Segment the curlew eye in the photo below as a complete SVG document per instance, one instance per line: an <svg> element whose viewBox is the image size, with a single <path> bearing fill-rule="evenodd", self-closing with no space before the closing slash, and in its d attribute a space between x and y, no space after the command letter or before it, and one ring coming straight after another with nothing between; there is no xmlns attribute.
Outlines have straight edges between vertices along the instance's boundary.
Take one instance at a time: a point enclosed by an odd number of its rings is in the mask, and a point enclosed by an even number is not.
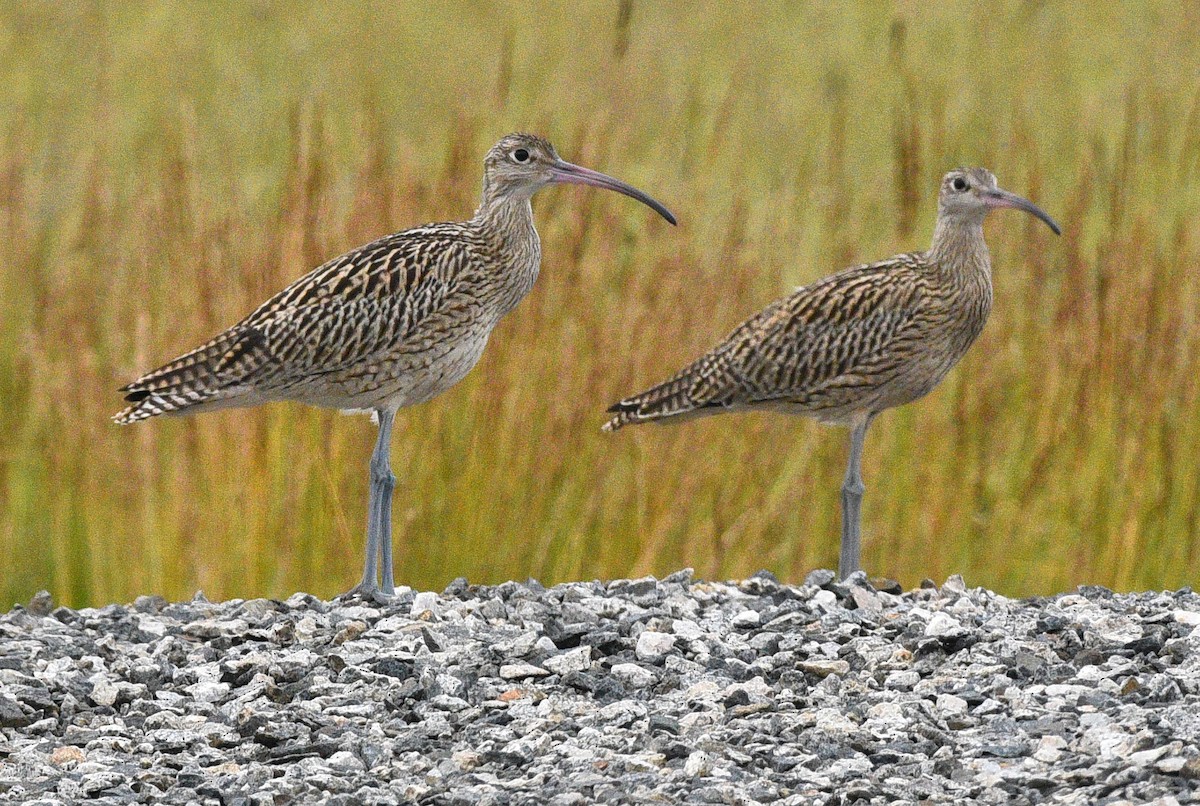
<svg viewBox="0 0 1200 806"><path fill-rule="evenodd" d="M527 163L530 159L530 152L524 148L518 148L512 152L511 156L514 162L521 164Z"/></svg>
<svg viewBox="0 0 1200 806"><path fill-rule="evenodd" d="M962 177L956 177L951 181L951 186L954 191L961 192L967 190L969 186L966 180Z"/></svg>

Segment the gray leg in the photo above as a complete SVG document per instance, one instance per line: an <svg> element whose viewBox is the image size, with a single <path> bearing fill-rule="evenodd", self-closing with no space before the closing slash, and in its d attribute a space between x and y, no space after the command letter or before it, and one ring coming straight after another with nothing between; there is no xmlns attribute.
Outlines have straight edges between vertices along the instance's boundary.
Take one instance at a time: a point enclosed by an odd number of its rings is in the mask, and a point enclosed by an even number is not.
<svg viewBox="0 0 1200 806"><path fill-rule="evenodd" d="M363 575L360 585L352 592L361 591L368 594L376 589L377 582L378 532L376 528L378 503L376 496L375 485L372 479L369 489L367 528L366 557Z"/></svg>
<svg viewBox="0 0 1200 806"><path fill-rule="evenodd" d="M392 549L392 499L396 478L390 467L390 444L392 428L395 412L381 412L379 413L380 427L380 443L384 445L381 457L382 467L377 515L378 539L382 581L381 590L386 595L394 595L394 583Z"/></svg>
<svg viewBox="0 0 1200 806"><path fill-rule="evenodd" d="M843 579L860 568L861 528L861 501L865 489L861 473L861 460L866 431L874 415L869 415L852 426L849 461L841 493L842 503L842 533L839 568L839 578Z"/></svg>
<svg viewBox="0 0 1200 806"><path fill-rule="evenodd" d="M370 462L370 477L366 553L363 576L361 583L345 595L349 597L360 596L371 599L378 591L391 595L394 591L393 577L391 565L391 502L395 481L389 465L389 452L394 412L379 410L377 414L379 422L379 434ZM381 557L383 561L383 572L384 586L380 588L377 578Z"/></svg>

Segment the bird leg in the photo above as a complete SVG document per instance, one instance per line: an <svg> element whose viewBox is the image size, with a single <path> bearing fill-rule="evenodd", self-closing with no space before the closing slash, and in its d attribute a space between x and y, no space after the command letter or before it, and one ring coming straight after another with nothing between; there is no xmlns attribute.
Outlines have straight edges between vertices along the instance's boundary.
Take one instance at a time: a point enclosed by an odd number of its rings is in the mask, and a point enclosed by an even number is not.
<svg viewBox="0 0 1200 806"><path fill-rule="evenodd" d="M382 585L381 589L384 594L389 596L394 595L392 527L392 499L396 481L396 477L390 467L390 447L391 433L395 411L379 411L380 428L379 444L384 446L382 452L377 458L373 453L372 462L372 488L376 483L377 461L379 465L379 497L377 514L378 536L377 540L381 566ZM375 453L380 453L378 444Z"/></svg>
<svg viewBox="0 0 1200 806"><path fill-rule="evenodd" d="M340 598L349 599L357 598L378 599L380 593L391 596L394 592L391 537L391 502L396 479L390 468L389 459L391 435L395 412L378 409L379 434L370 461L370 477L366 553L363 577L360 583ZM382 564L383 586L379 586L377 578L380 564Z"/></svg>
<svg viewBox="0 0 1200 806"><path fill-rule="evenodd" d="M865 434L873 415L869 415L852 425L850 451L847 469L841 492L842 508L842 534L840 551L839 578L844 579L860 568L861 527L861 502L865 488L863 482L861 472L861 460Z"/></svg>

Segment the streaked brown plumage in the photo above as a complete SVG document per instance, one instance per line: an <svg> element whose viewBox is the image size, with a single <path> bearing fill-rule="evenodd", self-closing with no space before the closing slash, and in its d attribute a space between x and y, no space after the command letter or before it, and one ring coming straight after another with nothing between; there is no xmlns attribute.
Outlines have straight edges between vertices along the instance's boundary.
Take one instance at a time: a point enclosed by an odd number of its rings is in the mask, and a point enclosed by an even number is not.
<svg viewBox="0 0 1200 806"><path fill-rule="evenodd" d="M389 235L332 260L293 283L234 326L199 347L121 389L134 404L115 416L118 423L128 423L156 415L184 410L188 413L287 399L341 409L373 409L422 403L458 382L478 359L492 327L529 291L538 274L540 250L531 219L522 233L520 219L501 229L482 219L464 222L433 224Z"/></svg>
<svg viewBox="0 0 1200 806"><path fill-rule="evenodd" d="M129 406L113 417L121 425L162 414L181 414L284 400L342 409L375 411L381 428L372 463L368 550L363 581L355 593L376 594L376 548L383 566L383 593L392 593L390 502L394 480L386 460L392 420L398 408L428 401L461 380L479 360L492 329L531 290L540 269L540 245L529 202L534 193L552 183L587 184L621 192L650 206L674 225L675 219L660 203L618 180L562 161L549 141L532 135L514 134L501 139L486 155L481 205L469 221L432 224L389 235L337 257L291 284L233 327L208 342L123 387Z"/></svg>
<svg viewBox="0 0 1200 806"><path fill-rule="evenodd" d="M1058 234L1058 226L1030 202L998 189L991 172L978 168L952 170L942 181L939 212L931 249L849 269L822 279L774 303L736 328L725 340L665 382L615 404L605 430L616 430L627 424L680 419L726 411L768 409L811 416L821 421L852 426L851 461L843 491L843 540L840 570L843 577L858 568L858 509L862 484L858 467L865 428L880 411L919 399L933 389L959 360L981 332L992 307L990 259L981 227L986 214L996 206L1017 207L1040 217Z"/></svg>

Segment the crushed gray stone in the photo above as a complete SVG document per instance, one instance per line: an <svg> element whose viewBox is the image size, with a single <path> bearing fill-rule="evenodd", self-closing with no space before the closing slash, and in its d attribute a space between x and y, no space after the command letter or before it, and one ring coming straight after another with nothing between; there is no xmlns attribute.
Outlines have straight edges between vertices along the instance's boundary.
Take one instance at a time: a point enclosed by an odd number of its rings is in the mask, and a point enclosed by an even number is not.
<svg viewBox="0 0 1200 806"><path fill-rule="evenodd" d="M960 576L903 593L897 583L856 574L844 583L822 569L793 587L764 572L737 584L699 581L688 570L666 577L542 586L535 582L476 587L458 579L441 594L404 589L386 605L324 602L305 594L274 600L167 602L160 597L78 611L55 606L46 594L0 617L0 802L58 805L79 802L245 805L294 803L507 805L621 803L917 804L928 803L1180 804L1200 801L1200 597L1190 591L1119 594L1094 586L1050 598L1016 600L964 584Z"/></svg>

